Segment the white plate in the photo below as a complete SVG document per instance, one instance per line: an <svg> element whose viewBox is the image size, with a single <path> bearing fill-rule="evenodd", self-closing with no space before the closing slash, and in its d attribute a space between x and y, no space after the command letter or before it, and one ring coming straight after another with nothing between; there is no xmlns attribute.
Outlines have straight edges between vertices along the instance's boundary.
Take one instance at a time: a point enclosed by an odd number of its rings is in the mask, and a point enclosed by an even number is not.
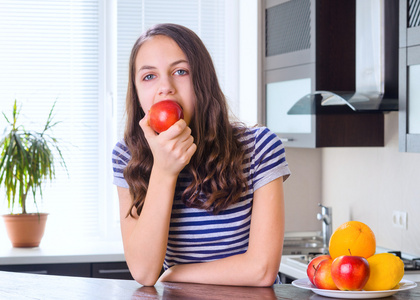
<svg viewBox="0 0 420 300"><path fill-rule="evenodd" d="M399 287L391 290L373 291L351 291L331 290L319 289L312 285L308 278L301 278L303 279L294 280L291 284L299 288L312 290L313 292L322 296L331 297L341 298L346 299L361 299L380 298L389 296L394 294L400 291L411 289L416 287L417 285L416 283L408 280L400 280Z"/></svg>

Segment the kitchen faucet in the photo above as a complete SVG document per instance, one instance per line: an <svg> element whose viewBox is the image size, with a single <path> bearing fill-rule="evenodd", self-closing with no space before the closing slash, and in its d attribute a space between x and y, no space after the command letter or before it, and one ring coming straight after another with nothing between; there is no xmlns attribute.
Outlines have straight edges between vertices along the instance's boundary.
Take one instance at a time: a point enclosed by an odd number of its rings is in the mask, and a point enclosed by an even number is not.
<svg viewBox="0 0 420 300"><path fill-rule="evenodd" d="M323 206L322 204L318 203L318 206L322 207L321 208L321 213L317 213L317 219L321 221L322 221L322 228L323 244L323 248L328 249L329 242L332 232L332 208L330 207Z"/></svg>

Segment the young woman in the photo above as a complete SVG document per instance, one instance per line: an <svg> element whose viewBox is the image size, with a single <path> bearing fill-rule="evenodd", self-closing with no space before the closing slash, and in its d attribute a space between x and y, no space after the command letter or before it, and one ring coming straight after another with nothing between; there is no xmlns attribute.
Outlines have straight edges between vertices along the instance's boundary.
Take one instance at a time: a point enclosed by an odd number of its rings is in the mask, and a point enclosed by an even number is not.
<svg viewBox="0 0 420 300"><path fill-rule="evenodd" d="M133 47L129 63L129 80L126 104L127 123L123 140L116 145L113 152L114 182L117 186L120 205L121 227L125 256L132 275L142 285L154 285L157 280L234 285L269 286L276 282L281 256L284 232L284 216L283 183L290 173L281 141L265 127L247 128L239 124L230 122L226 100L219 86L212 60L203 43L194 32L182 26L173 24L160 24L151 28L138 39ZM183 109L184 117L164 132L157 134L149 126L147 113L153 104L163 100L173 100L179 103ZM165 272L160 276L163 265Z"/></svg>

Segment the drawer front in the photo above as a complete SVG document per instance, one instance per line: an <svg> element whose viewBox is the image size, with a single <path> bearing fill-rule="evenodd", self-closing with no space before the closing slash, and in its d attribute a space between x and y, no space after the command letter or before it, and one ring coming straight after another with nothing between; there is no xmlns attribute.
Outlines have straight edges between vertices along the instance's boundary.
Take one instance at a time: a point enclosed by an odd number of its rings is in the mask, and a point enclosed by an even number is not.
<svg viewBox="0 0 420 300"><path fill-rule="evenodd" d="M105 278L120 279L124 279L133 280L133 277L131 275L127 265L125 262L113 262L109 263L92 263L92 277L97 278Z"/></svg>
<svg viewBox="0 0 420 300"><path fill-rule="evenodd" d="M38 274L53 275L77 276L82 277L91 277L91 263L71 263L69 264L43 264L21 265L1 265L0 268L1 271L7 271Z"/></svg>

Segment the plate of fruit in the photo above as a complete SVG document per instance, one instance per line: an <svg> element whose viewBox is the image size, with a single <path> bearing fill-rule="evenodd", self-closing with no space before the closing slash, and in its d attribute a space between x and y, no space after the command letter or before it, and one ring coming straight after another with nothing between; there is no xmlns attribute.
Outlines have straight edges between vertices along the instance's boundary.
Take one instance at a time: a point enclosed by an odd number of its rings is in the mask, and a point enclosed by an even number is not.
<svg viewBox="0 0 420 300"><path fill-rule="evenodd" d="M303 279L294 280L292 283L295 287L312 290L315 293L322 296L337 298L348 299L360 299L381 298L390 296L400 291L411 289L416 287L418 285L414 282L402 279L398 285L394 288L390 290L364 291L366 290L356 291L332 290L322 289L318 289L312 284L308 278L301 278Z"/></svg>
<svg viewBox="0 0 420 300"><path fill-rule="evenodd" d="M330 239L329 248L329 254L325 254L317 256L310 261L307 267L307 273L308 277L293 281L292 285L299 288L312 290L315 293L323 296L347 299L357 299L380 298L389 296L401 291L415 288L417 284L411 281L402 279L404 274L404 264L399 257L391 253L375 253L376 249L376 242L374 232L365 224L358 221L350 221L343 224L335 230Z"/></svg>

